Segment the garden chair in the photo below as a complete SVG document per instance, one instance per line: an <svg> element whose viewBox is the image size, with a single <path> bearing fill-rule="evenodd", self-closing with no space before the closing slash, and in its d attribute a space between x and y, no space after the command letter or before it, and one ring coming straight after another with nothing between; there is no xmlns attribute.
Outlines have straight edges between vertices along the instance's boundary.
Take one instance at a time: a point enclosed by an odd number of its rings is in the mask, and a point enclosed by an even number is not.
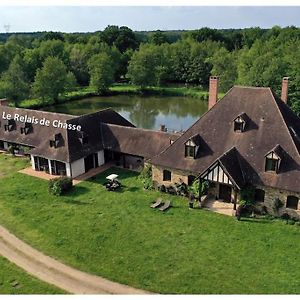
<svg viewBox="0 0 300 300"><path fill-rule="evenodd" d="M164 204L161 199L162 198L158 198L155 203L151 203L153 204L149 207L153 208L156 208Z"/></svg>
<svg viewBox="0 0 300 300"><path fill-rule="evenodd" d="M164 205L159 208L160 211L165 211L169 208L171 207L171 202L170 201L166 201Z"/></svg>

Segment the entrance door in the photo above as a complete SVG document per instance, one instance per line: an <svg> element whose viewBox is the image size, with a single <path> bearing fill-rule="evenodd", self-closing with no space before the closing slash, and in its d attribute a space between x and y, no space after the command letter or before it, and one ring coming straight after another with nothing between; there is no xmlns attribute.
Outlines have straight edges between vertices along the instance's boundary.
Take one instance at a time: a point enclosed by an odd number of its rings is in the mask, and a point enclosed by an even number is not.
<svg viewBox="0 0 300 300"><path fill-rule="evenodd" d="M230 186L222 184L219 184L219 199L224 201L225 202L229 202L230 204L231 200L231 196L232 188Z"/></svg>
<svg viewBox="0 0 300 300"><path fill-rule="evenodd" d="M92 154L90 155L85 158L84 157L85 167L85 172L87 172L91 169L94 168L94 154Z"/></svg>

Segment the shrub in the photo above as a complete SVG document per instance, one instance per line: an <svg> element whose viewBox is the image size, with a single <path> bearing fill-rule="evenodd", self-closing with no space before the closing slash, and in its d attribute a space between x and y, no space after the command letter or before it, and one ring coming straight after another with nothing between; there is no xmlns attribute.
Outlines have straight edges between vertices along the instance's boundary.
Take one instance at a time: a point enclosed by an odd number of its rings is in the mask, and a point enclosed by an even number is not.
<svg viewBox="0 0 300 300"><path fill-rule="evenodd" d="M272 208L274 212L274 213L278 215L279 209L284 206L284 203L278 198L276 198L272 200Z"/></svg>
<svg viewBox="0 0 300 300"><path fill-rule="evenodd" d="M253 212L256 214L262 215L266 215L268 213L267 211L267 207L264 205L255 205L253 208Z"/></svg>
<svg viewBox="0 0 300 300"><path fill-rule="evenodd" d="M158 190L163 193L167 192L166 191L166 189L165 185L160 185L162 186L158 186Z"/></svg>
<svg viewBox="0 0 300 300"><path fill-rule="evenodd" d="M297 222L293 220L289 220L288 219L287 224L292 225L293 225Z"/></svg>
<svg viewBox="0 0 300 300"><path fill-rule="evenodd" d="M72 188L73 184L72 179L68 177L64 176L63 177L55 178L50 180L49 183L49 193L59 196L68 191Z"/></svg>
<svg viewBox="0 0 300 300"><path fill-rule="evenodd" d="M152 173L152 169L151 165L147 165L149 164L145 165L139 177L142 182L145 189L151 189L153 188Z"/></svg>
<svg viewBox="0 0 300 300"><path fill-rule="evenodd" d="M170 186L166 188L166 190L169 194L174 195L176 195L176 190L174 186Z"/></svg>
<svg viewBox="0 0 300 300"><path fill-rule="evenodd" d="M176 183L175 186L176 191L177 195L186 196L188 195L188 188L187 184L183 183L185 182L179 182L181 183Z"/></svg>
<svg viewBox="0 0 300 300"><path fill-rule="evenodd" d="M9 153L14 156L15 154L15 149L13 145L9 145L8 150Z"/></svg>
<svg viewBox="0 0 300 300"><path fill-rule="evenodd" d="M193 195L195 197L202 197L202 196L207 194L208 193L209 183L210 182L206 181L200 183L199 180L195 180L192 185L192 186L189 187L189 193Z"/></svg>
<svg viewBox="0 0 300 300"><path fill-rule="evenodd" d="M281 214L281 218L288 221L289 220L296 222L300 221L300 217L297 213L297 212L287 209L286 209L282 215Z"/></svg>
<svg viewBox="0 0 300 300"><path fill-rule="evenodd" d="M236 210L236 216L237 220L240 220L242 215L243 215L244 211L244 207L240 205L239 205Z"/></svg>

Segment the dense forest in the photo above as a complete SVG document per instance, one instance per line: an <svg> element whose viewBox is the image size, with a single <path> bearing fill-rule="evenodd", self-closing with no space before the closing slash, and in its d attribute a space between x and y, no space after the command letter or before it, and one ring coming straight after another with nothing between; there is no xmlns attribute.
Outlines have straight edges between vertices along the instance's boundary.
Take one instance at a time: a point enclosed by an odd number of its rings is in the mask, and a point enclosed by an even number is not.
<svg viewBox="0 0 300 300"><path fill-rule="evenodd" d="M0 34L0 97L7 97L17 105L22 99L36 97L47 100L51 99L55 102L60 94L86 86L92 87L97 94L105 93L112 84L118 82L130 83L139 87L142 91L152 86L165 86L170 85L197 86L201 89L207 89L208 78L211 74L220 76L220 90L226 92L233 84L256 86L270 86L279 96L282 77L286 76L290 77L289 103L294 111L300 114L300 82L300 28L290 27L283 28L276 26L270 29L253 28L241 29L216 29L204 28L188 31L174 31L134 32L129 27L108 26L105 30L93 33L72 33L46 32L15 34Z"/></svg>

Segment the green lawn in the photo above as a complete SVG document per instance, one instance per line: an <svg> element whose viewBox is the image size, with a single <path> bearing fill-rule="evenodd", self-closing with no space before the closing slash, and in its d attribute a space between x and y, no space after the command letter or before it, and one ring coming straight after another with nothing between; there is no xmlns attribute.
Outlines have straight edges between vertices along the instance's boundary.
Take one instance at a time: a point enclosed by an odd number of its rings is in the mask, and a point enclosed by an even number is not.
<svg viewBox="0 0 300 300"><path fill-rule="evenodd" d="M286 225L282 220L248 219L238 222L234 218L217 214L204 210L189 210L185 199L164 194L163 199L171 199L174 207L165 213L148 208L149 204L159 196L158 192L144 191L134 172L117 169L112 169L94 179L76 186L71 193L63 197L50 196L47 191L47 182L18 173L11 174L0 180L0 222L35 247L75 267L122 283L160 293L240 294L283 293L300 294L300 227L296 225ZM119 192L107 192L102 185L107 174L116 171L125 187Z"/></svg>
<svg viewBox="0 0 300 300"><path fill-rule="evenodd" d="M2 154L0 154L0 179L4 178L3 177L13 173L28 166L29 164L29 160L26 158L22 158L20 157L16 159L10 155Z"/></svg>
<svg viewBox="0 0 300 300"><path fill-rule="evenodd" d="M53 286L47 284L29 275L25 272L8 261L0 256L0 294L65 294L65 292L58 289Z"/></svg>

